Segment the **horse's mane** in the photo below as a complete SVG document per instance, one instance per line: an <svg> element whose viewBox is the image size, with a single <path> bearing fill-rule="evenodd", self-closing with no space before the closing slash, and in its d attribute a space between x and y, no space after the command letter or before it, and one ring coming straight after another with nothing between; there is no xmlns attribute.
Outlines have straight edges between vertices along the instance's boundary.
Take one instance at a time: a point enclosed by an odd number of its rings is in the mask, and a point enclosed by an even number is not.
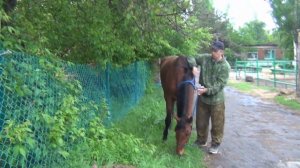
<svg viewBox="0 0 300 168"><path fill-rule="evenodd" d="M185 83L179 84L184 81L191 80L195 77L194 76L192 72L192 67L191 69L188 65L187 58L183 56L179 56L176 63L178 68L184 68L184 73L181 80L180 81L178 86L177 87L177 116L180 118L185 118L187 114L183 114L185 110L184 110L186 102L186 93L188 88L187 86L191 84ZM184 120L180 120L182 121L177 123L176 129L179 129L185 125L185 124Z"/></svg>
<svg viewBox="0 0 300 168"><path fill-rule="evenodd" d="M182 81L189 80L194 78L194 76L192 72L192 68L189 67L187 59L185 56L178 56L177 61L176 59L176 64L177 68L184 68L184 74L182 79L180 80Z"/></svg>

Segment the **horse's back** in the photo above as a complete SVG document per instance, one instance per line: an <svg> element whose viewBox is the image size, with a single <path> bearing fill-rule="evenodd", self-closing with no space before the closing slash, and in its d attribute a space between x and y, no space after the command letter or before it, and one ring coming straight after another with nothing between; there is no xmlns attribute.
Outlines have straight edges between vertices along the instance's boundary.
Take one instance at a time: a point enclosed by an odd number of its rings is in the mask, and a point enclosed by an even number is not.
<svg viewBox="0 0 300 168"><path fill-rule="evenodd" d="M179 57L177 56L168 56L161 59L160 67L161 69L167 67L165 66L169 66L176 62L176 59Z"/></svg>
<svg viewBox="0 0 300 168"><path fill-rule="evenodd" d="M178 56L169 56L161 59L160 70L160 74L161 82L165 97L168 95L172 96L171 95L174 91L175 93L176 87L175 82L176 84L176 82L174 77L176 72L175 73L176 63L176 58L177 60ZM173 94L172 98L174 96Z"/></svg>
<svg viewBox="0 0 300 168"><path fill-rule="evenodd" d="M160 73L162 78L165 79L167 78L165 77L170 77L171 79L171 76L170 75L166 75L172 72L174 72L174 71L176 67L176 58L177 60L178 56L167 56L169 57L165 57L161 60L160 69Z"/></svg>

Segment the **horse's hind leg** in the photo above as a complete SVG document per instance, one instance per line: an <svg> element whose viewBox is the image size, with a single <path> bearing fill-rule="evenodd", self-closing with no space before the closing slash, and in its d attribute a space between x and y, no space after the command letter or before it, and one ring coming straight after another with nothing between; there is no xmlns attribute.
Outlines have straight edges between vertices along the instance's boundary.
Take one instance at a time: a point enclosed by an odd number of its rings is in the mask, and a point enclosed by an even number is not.
<svg viewBox="0 0 300 168"><path fill-rule="evenodd" d="M171 122L171 118L170 114L167 114L166 118L165 119L165 126L163 134L163 140L167 140L168 132L169 127Z"/></svg>
<svg viewBox="0 0 300 168"><path fill-rule="evenodd" d="M166 114L167 112L165 120L165 126L163 134L163 140L167 140L168 132L169 126L170 128L173 112L174 104L174 100L165 98L166 102Z"/></svg>

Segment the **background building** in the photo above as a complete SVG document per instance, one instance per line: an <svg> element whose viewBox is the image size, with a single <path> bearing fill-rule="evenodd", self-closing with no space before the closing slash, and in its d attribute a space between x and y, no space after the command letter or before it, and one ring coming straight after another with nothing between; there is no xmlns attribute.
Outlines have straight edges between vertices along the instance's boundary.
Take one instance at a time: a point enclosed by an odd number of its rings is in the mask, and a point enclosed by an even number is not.
<svg viewBox="0 0 300 168"><path fill-rule="evenodd" d="M273 60L274 57L276 60L280 60L283 59L283 53L281 49L279 48L278 48L277 44L260 44L258 45L251 45L245 46L245 52L241 55L248 60L257 60L255 59L262 60Z"/></svg>

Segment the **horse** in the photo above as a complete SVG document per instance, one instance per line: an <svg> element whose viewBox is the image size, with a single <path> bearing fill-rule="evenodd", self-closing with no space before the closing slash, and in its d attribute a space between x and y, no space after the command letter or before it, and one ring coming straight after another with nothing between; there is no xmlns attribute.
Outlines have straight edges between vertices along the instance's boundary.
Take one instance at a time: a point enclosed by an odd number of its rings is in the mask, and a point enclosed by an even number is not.
<svg viewBox="0 0 300 168"><path fill-rule="evenodd" d="M195 77L191 69L188 65L187 58L183 56L168 56L161 59L160 67L160 71L161 85L163 89L164 97L166 105L166 109L165 126L163 133L163 140L166 141L168 134L168 130L170 126L174 111L174 105L176 101L177 115L173 117L177 120L177 124L175 128L176 136L176 153L180 155L184 154L184 146L188 141L191 134L192 129L193 113L194 108L195 88Z"/></svg>

